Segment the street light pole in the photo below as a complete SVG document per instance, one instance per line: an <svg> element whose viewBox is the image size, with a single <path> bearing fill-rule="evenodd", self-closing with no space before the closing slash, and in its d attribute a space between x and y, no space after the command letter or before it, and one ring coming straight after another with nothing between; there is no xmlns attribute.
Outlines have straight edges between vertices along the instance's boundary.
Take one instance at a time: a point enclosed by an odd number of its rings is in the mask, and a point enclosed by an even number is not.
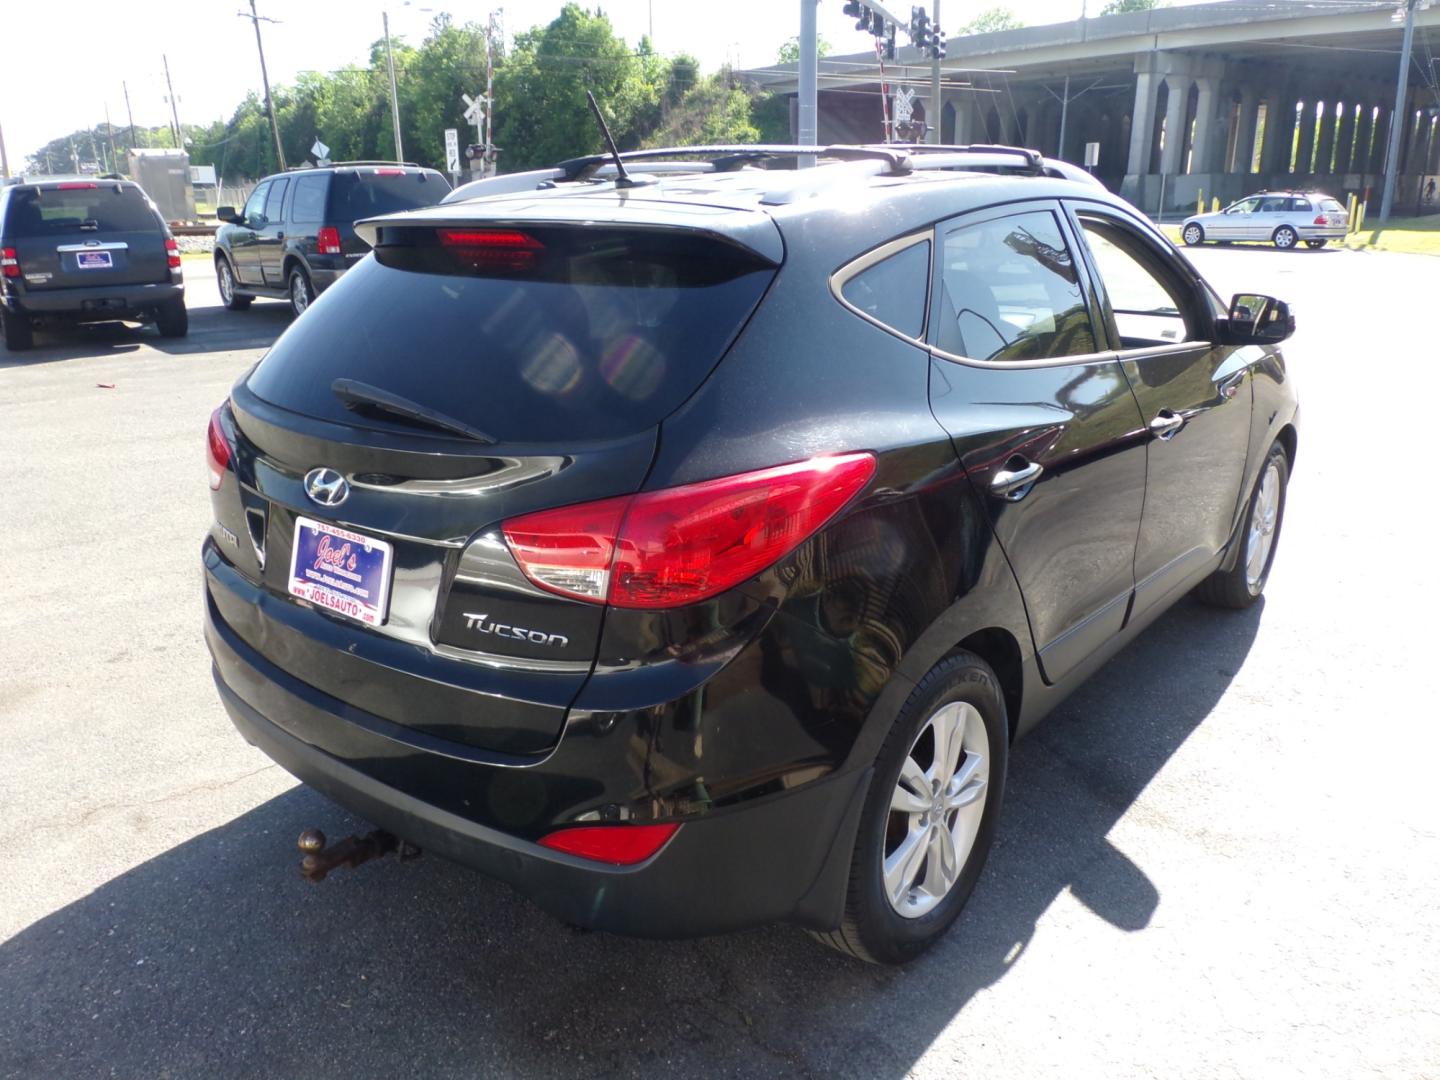
<svg viewBox="0 0 1440 1080"><path fill-rule="evenodd" d="M1414 29L1414 20L1417 0L1406 0L1406 14L1402 48L1400 56L1395 105L1391 120L1379 220L1383 223L1389 220L1391 212L1400 164L1401 135L1409 127L1405 113L1405 99L1408 89L1408 80Z"/></svg>
<svg viewBox="0 0 1440 1080"><path fill-rule="evenodd" d="M395 71L388 22L388 12L382 12L387 61L396 161L404 161Z"/></svg>
<svg viewBox="0 0 1440 1080"><path fill-rule="evenodd" d="M818 99L817 90L817 10L818 0L800 0L799 72L798 119L798 141L801 146L816 146L818 137L817 126ZM814 156L802 155L797 162L798 167L809 167L815 164Z"/></svg>
<svg viewBox="0 0 1440 1080"><path fill-rule="evenodd" d="M937 48L932 48L932 61L930 77L930 101L927 106L928 134L927 143L938 144L941 139L942 111L941 98L941 63ZM933 0L934 11L932 25L933 40L938 40L940 29L940 0Z"/></svg>

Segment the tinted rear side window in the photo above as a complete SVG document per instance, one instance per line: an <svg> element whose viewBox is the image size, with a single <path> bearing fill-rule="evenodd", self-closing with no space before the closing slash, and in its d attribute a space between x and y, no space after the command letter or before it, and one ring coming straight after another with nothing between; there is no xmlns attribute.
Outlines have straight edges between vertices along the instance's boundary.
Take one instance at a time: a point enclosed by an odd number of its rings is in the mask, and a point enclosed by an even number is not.
<svg viewBox="0 0 1440 1080"><path fill-rule="evenodd" d="M505 441L583 440L627 435L655 425L678 407L708 375L759 300L773 275L773 268L726 244L682 234L590 228L532 229L524 235L539 248L532 262L501 250L487 255L439 246L434 230L420 230L415 246L391 246L391 236L326 292L323 303L288 329L249 378L249 387L260 397L283 408L337 422L384 428L388 422L346 410L330 389L335 378L357 379L446 413Z"/></svg>
<svg viewBox="0 0 1440 1080"><path fill-rule="evenodd" d="M926 241L916 243L850 277L841 288L842 295L848 303L883 324L911 338L919 338L923 333L931 261L930 244Z"/></svg>
<svg viewBox="0 0 1440 1080"><path fill-rule="evenodd" d="M328 221L348 223L375 216L437 204L450 190L448 184L437 172L408 172L399 175L379 169L366 168L355 172L338 172L333 177Z"/></svg>
<svg viewBox="0 0 1440 1080"><path fill-rule="evenodd" d="M298 177L294 182L295 189L292 201L291 220L296 223L321 223L324 219L324 208L328 182L328 177L320 175Z"/></svg>
<svg viewBox="0 0 1440 1080"><path fill-rule="evenodd" d="M41 237L60 233L158 231L161 226L158 216L142 192L134 187L102 184L78 188L18 188L11 193L4 229L8 237Z"/></svg>

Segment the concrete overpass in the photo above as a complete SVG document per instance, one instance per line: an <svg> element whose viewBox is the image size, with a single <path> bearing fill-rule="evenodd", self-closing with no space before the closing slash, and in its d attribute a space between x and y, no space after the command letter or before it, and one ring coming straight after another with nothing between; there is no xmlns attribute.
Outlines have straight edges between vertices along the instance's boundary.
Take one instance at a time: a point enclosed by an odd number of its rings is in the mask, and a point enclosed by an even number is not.
<svg viewBox="0 0 1440 1080"><path fill-rule="evenodd" d="M999 142L1023 145L1082 164L1086 143L1099 143L1098 177L1151 214L1193 208L1198 195L1228 201L1258 188L1318 188L1339 196L1374 189L1376 210L1390 124L1403 125L1395 212L1440 211L1440 194L1427 203L1425 193L1432 178L1440 185L1440 71L1440 3L1418 12L1408 100L1398 119L1392 115L1402 28L1396 4L1331 0L1227 0L951 38L942 70L941 102L929 103L929 64L908 46L883 66L886 83L915 90L917 119L938 110L942 143ZM871 52L820 60L819 137L821 142L883 140L881 65ZM741 73L760 87L794 95L797 90L795 64Z"/></svg>

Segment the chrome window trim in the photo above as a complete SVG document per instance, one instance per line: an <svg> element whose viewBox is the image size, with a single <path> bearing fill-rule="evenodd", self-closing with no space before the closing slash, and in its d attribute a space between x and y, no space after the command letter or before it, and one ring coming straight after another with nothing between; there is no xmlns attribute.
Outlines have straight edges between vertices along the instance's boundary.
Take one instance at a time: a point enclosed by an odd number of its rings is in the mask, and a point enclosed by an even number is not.
<svg viewBox="0 0 1440 1080"><path fill-rule="evenodd" d="M870 250L833 272L829 281L831 295L848 311L901 340L924 349L928 347L924 339L927 333L933 274L933 253L927 270L920 337L912 337L858 308L844 297L843 288L851 279L881 262L919 243L932 243L934 238L934 228L928 228L888 241Z"/></svg>
<svg viewBox="0 0 1440 1080"><path fill-rule="evenodd" d="M120 241L111 241L109 242L95 242L58 245L55 250L60 253L70 253L105 250L109 251L128 250L128 242Z"/></svg>

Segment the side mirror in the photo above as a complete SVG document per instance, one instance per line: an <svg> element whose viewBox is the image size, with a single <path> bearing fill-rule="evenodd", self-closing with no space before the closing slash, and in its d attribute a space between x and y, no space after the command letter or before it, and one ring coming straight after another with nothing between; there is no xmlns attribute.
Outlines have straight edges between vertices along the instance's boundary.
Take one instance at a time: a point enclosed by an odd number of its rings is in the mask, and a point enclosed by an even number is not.
<svg viewBox="0 0 1440 1080"><path fill-rule="evenodd" d="M1295 319L1286 303L1266 295L1240 293L1232 296L1224 336L1228 342L1234 344L1274 344L1286 340L1295 332Z"/></svg>
<svg viewBox="0 0 1440 1080"><path fill-rule="evenodd" d="M218 207L216 214L217 219L223 222L234 224L242 224L243 220L237 212L235 207L227 205Z"/></svg>

